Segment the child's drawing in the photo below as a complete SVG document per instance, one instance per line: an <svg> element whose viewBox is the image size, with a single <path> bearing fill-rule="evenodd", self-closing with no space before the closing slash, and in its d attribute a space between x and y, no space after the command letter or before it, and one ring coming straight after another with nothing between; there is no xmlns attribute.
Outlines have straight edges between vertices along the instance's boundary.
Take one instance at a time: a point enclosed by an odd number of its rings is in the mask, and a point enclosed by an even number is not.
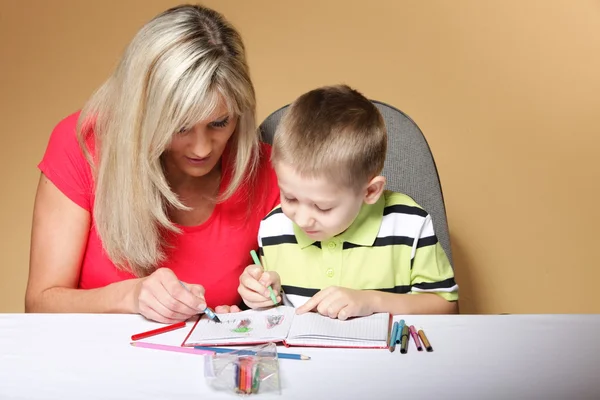
<svg viewBox="0 0 600 400"><path fill-rule="evenodd" d="M267 329L271 329L276 326L281 324L282 323L284 319L284 315L270 315L266 316L266 323Z"/></svg>
<svg viewBox="0 0 600 400"><path fill-rule="evenodd" d="M252 323L250 319L242 319L244 320L240 320L236 328L232 329L232 332L241 333L246 333L252 330L253 329L248 326Z"/></svg>

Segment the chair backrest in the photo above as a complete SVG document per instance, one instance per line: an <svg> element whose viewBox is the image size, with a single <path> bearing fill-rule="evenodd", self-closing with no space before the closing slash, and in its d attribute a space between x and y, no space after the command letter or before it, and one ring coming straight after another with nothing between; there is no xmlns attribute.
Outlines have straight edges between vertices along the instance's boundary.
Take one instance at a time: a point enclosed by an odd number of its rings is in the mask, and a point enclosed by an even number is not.
<svg viewBox="0 0 600 400"><path fill-rule="evenodd" d="M414 121L400 110L381 102L372 100L384 118L388 134L388 140L387 153L383 173L387 180L386 188L409 195L431 215L436 234L452 265L452 256L448 226L441 184L433 156L424 135ZM272 143L277 125L289 106L288 104L270 114L262 123L259 128L262 140L267 143Z"/></svg>

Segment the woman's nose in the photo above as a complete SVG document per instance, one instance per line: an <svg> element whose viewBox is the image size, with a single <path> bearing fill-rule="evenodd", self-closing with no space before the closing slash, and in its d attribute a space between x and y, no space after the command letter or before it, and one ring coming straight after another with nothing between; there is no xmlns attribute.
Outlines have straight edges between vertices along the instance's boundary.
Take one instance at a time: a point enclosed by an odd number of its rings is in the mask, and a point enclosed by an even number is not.
<svg viewBox="0 0 600 400"><path fill-rule="evenodd" d="M200 127L196 126L193 130L192 135L192 141L191 145L192 151L195 157L200 158L206 157L211 153L212 149L211 142L207 131L205 127Z"/></svg>

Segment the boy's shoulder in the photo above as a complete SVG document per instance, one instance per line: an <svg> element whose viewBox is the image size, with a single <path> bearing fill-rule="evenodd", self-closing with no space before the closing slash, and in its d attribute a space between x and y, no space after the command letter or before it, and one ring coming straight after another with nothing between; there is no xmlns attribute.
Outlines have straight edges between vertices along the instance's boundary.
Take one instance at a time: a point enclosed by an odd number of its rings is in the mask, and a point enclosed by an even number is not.
<svg viewBox="0 0 600 400"><path fill-rule="evenodd" d="M270 218L272 219L272 218L278 214L283 214L282 207L281 209L281 204L279 204L269 211L267 215L262 218L261 222L265 221Z"/></svg>
<svg viewBox="0 0 600 400"><path fill-rule="evenodd" d="M259 235L263 237L271 236L294 235L293 223L283 212L280 204L275 207L260 221L259 230Z"/></svg>
<svg viewBox="0 0 600 400"><path fill-rule="evenodd" d="M396 192L389 190L385 190L383 194L385 201L385 207L402 206L411 207L419 209L424 211L423 207L418 204L413 198L406 194L400 192Z"/></svg>

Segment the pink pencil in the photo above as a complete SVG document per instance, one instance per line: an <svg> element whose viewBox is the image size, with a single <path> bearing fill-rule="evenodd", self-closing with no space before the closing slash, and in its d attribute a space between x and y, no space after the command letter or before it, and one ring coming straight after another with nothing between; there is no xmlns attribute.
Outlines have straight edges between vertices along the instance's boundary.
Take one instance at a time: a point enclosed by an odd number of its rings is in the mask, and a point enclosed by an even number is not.
<svg viewBox="0 0 600 400"><path fill-rule="evenodd" d="M214 351L206 350L202 350L193 348L157 344L141 342L131 342L130 344L135 347L139 347L160 350L185 353L196 354L214 354Z"/></svg>

